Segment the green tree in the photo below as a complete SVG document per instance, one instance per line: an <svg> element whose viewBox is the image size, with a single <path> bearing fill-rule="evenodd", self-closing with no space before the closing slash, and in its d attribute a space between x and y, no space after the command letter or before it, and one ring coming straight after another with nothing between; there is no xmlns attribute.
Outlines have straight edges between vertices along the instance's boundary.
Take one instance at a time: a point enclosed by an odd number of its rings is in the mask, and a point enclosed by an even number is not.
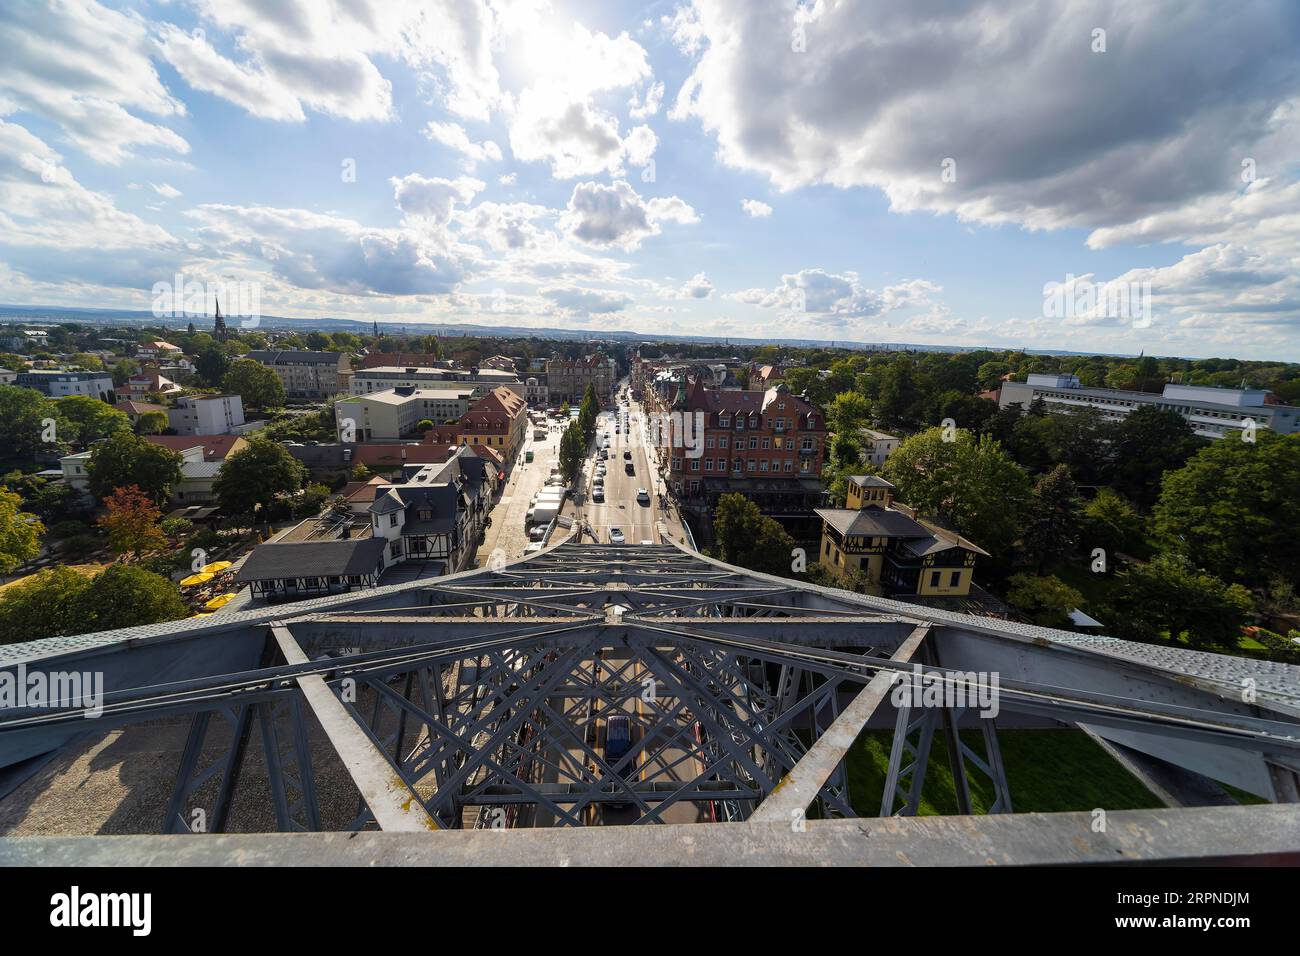
<svg viewBox="0 0 1300 956"><path fill-rule="evenodd" d="M829 428L838 436L851 436L867 423L871 413L871 402L863 395L854 391L846 391L838 394L826 409L826 420Z"/></svg>
<svg viewBox="0 0 1300 956"><path fill-rule="evenodd" d="M881 378L880 395L875 407L876 418L886 425L908 425L915 421L913 410L921 395L921 391L916 381L911 360L904 356L898 356L885 370Z"/></svg>
<svg viewBox="0 0 1300 956"><path fill-rule="evenodd" d="M1068 612L1080 606L1084 602L1081 594L1054 576L1041 577L1022 573L1008 578L1007 601L1021 612L1033 623L1044 627L1067 628L1071 624Z"/></svg>
<svg viewBox="0 0 1300 956"><path fill-rule="evenodd" d="M136 421L135 428L136 433L140 435L159 435L170 427L170 421L166 413L160 410L151 410L138 416Z"/></svg>
<svg viewBox="0 0 1300 956"><path fill-rule="evenodd" d="M561 435L559 451L559 463L563 476L571 483L576 480L579 470L586 455L587 442L583 436L580 425L576 422L571 422Z"/></svg>
<svg viewBox="0 0 1300 956"><path fill-rule="evenodd" d="M1198 451L1184 467L1166 475L1154 513L1154 529L1167 547L1187 556L1196 565L1223 579L1263 585L1273 574L1294 578L1300 565L1300 494L1300 434L1280 436L1261 428L1251 443L1235 437L1225 437Z"/></svg>
<svg viewBox="0 0 1300 956"><path fill-rule="evenodd" d="M21 509L22 501L19 495L0 485L0 574L8 574L40 553L40 537L45 531L45 527L37 517Z"/></svg>
<svg viewBox="0 0 1300 956"><path fill-rule="evenodd" d="M740 493L728 493L720 496L713 517L713 529L722 560L757 571L789 577L791 572L794 540L777 521L762 514L757 505Z"/></svg>
<svg viewBox="0 0 1300 956"><path fill-rule="evenodd" d="M935 517L1003 561L1020 532L1029 501L1029 481L1023 470L988 436L977 439L967 430L955 429L951 441L944 441L945 429L931 428L904 440L883 466L884 477L897 486L897 498L924 513Z"/></svg>
<svg viewBox="0 0 1300 956"><path fill-rule="evenodd" d="M115 489L136 485L156 503L161 505L170 499L172 489L182 478L182 457L174 451L146 441L128 431L116 433L93 447L86 467L90 492L95 499L102 499L110 496Z"/></svg>
<svg viewBox="0 0 1300 956"><path fill-rule="evenodd" d="M280 445L262 438L253 438L247 446L229 457L220 469L213 485L213 491L221 507L227 514L252 516L270 509L278 497L295 495L307 477L307 469Z"/></svg>
<svg viewBox="0 0 1300 956"><path fill-rule="evenodd" d="M1082 543L1085 554L1090 556L1094 549L1100 548L1105 551L1108 570L1113 567L1116 553L1134 553L1142 548L1143 521L1130 504L1116 492L1108 488L1099 489L1096 496L1083 507L1079 515Z"/></svg>
<svg viewBox="0 0 1300 956"><path fill-rule="evenodd" d="M269 368L252 359L239 359L231 363L221 381L223 391L240 395L244 404L256 409L263 410L282 407L286 399L285 388L279 377Z"/></svg>
<svg viewBox="0 0 1300 956"><path fill-rule="evenodd" d="M131 430L129 416L103 401L87 396L70 396L56 400L57 410L75 429L76 440L83 444L89 444L117 433Z"/></svg>
<svg viewBox="0 0 1300 956"><path fill-rule="evenodd" d="M88 586L78 594L74 602L78 616L76 633L110 630L185 618L189 613L176 584L162 576L131 565L113 564L93 578Z"/></svg>
<svg viewBox="0 0 1300 956"><path fill-rule="evenodd" d="M206 384L212 387L219 387L230 366L230 357L226 347L213 341L201 348L196 355L194 363L197 373Z"/></svg>
<svg viewBox="0 0 1300 956"><path fill-rule="evenodd" d="M1077 546L1077 524L1075 518L1077 489L1067 466L1059 465L1035 484L1030 501L1022 541L1026 554L1035 564L1039 574L1059 564L1073 554Z"/></svg>
<svg viewBox="0 0 1300 956"><path fill-rule="evenodd" d="M595 434L599 411L599 402L593 385L588 384L584 394L579 413L579 424L585 441L589 443Z"/></svg>
<svg viewBox="0 0 1300 956"><path fill-rule="evenodd" d="M1151 508L1160 495L1162 476L1184 466L1192 455L1206 444L1206 440L1197 437L1188 422L1177 412L1148 405L1137 408L1113 428L1110 447L1110 484L1143 509Z"/></svg>
<svg viewBox="0 0 1300 956"><path fill-rule="evenodd" d="M80 608L77 598L90 584L89 578L61 565L37 573L0 591L0 645L88 631L79 620Z"/></svg>
<svg viewBox="0 0 1300 956"><path fill-rule="evenodd" d="M1251 592L1239 584L1228 584L1213 575L1198 569L1180 555L1162 555L1147 563L1127 567L1116 574L1116 588L1112 598L1112 630L1119 636L1148 642L1185 641L1195 648L1218 647L1232 649L1238 645L1243 627L1252 608Z"/></svg>
<svg viewBox="0 0 1300 956"><path fill-rule="evenodd" d="M0 457L13 461L31 461L41 454L60 450L72 436L73 429L59 411L58 404L32 389L0 384ZM46 440L52 435L54 442Z"/></svg>

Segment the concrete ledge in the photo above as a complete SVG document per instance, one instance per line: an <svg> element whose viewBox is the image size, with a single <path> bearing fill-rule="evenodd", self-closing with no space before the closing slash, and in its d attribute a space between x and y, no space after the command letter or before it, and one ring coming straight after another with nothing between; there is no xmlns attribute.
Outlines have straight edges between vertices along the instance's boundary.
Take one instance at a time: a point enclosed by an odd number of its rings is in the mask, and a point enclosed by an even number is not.
<svg viewBox="0 0 1300 956"><path fill-rule="evenodd" d="M1092 813L1034 814L809 821L801 833L786 823L671 825L573 829L446 831L425 834L370 832L358 833L0 838L0 866L863 866L920 866L1186 864L1300 865L1300 805L1267 805L1111 812L1107 816L1105 832L1094 832Z"/></svg>

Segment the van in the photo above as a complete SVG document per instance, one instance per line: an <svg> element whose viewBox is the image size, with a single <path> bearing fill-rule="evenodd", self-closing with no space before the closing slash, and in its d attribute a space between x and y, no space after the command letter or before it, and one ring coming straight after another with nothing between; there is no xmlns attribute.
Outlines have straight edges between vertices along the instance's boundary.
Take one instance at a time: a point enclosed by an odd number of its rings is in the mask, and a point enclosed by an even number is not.
<svg viewBox="0 0 1300 956"><path fill-rule="evenodd" d="M613 714L606 721L605 761L608 765L613 766L626 755L631 748L630 716L626 714Z"/></svg>

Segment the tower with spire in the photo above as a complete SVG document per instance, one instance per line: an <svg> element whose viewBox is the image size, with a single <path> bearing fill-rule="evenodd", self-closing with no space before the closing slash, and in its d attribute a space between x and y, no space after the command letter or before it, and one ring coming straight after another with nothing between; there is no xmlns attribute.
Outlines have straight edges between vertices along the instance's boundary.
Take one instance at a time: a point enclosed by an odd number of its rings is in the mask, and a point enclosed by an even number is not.
<svg viewBox="0 0 1300 956"><path fill-rule="evenodd" d="M228 330L224 319L220 311L219 298L214 297L215 305L214 338L220 342L225 342L228 337Z"/></svg>

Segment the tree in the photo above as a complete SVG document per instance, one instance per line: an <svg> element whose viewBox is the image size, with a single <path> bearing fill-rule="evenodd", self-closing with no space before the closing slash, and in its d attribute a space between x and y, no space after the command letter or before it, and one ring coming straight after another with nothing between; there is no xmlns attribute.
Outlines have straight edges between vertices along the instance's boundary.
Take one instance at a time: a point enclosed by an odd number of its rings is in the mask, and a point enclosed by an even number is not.
<svg viewBox="0 0 1300 956"><path fill-rule="evenodd" d="M37 573L5 588L0 594L0 645L88 631L78 620L80 609L77 599L90 583L88 578L65 566L60 565Z"/></svg>
<svg viewBox="0 0 1300 956"><path fill-rule="evenodd" d="M160 410L151 410L138 416L136 421L135 428L136 433L140 435L155 435L160 434L170 427L170 421L166 413Z"/></svg>
<svg viewBox="0 0 1300 956"><path fill-rule="evenodd" d="M1114 556L1118 553L1133 553L1142 547L1143 522L1131 505L1121 496L1109 488L1103 488L1083 508L1079 516L1083 549L1089 556L1095 548L1102 548L1106 555L1108 569L1113 566Z"/></svg>
<svg viewBox="0 0 1300 956"><path fill-rule="evenodd" d="M761 572L789 576L791 572L794 541L775 519L763 515L757 505L742 494L728 493L720 496L713 517L714 532L722 560Z"/></svg>
<svg viewBox="0 0 1300 956"><path fill-rule="evenodd" d="M90 580L90 585L80 592L75 601L78 615L77 633L107 630L180 619L188 616L188 610L176 585L166 578L138 567L122 564L113 564Z"/></svg>
<svg viewBox="0 0 1300 956"><path fill-rule="evenodd" d="M72 429L59 410L58 404L32 389L0 384L0 457L15 461L31 461L40 454L59 450L71 435Z"/></svg>
<svg viewBox="0 0 1300 956"><path fill-rule="evenodd" d="M99 399L86 396L70 396L56 400L58 412L74 427L76 440L83 444L89 444L117 433L131 430L129 416Z"/></svg>
<svg viewBox="0 0 1300 956"><path fill-rule="evenodd" d="M920 390L915 380L913 367L910 359L900 355L887 367L882 375L879 398L875 407L875 413L879 421L887 425L907 425L915 419L911 411L921 396Z"/></svg>
<svg viewBox="0 0 1300 956"><path fill-rule="evenodd" d="M105 512L97 521L98 526L106 532L111 550L120 555L133 554L137 556L147 551L161 549L167 547L167 537L160 527L161 512L148 495L135 484L115 489L104 501Z"/></svg>
<svg viewBox="0 0 1300 956"><path fill-rule="evenodd" d="M86 467L90 492L97 500L109 497L115 489L135 485L159 505L169 500L173 488L182 478L182 457L172 450L146 441L128 431L115 434L94 446Z"/></svg>
<svg viewBox="0 0 1300 956"><path fill-rule="evenodd" d="M1261 585L1275 574L1294 578L1300 563L1300 494L1300 434L1280 436L1261 428L1253 443L1227 436L1198 451L1181 469L1166 474L1154 514L1154 530L1169 548L1185 555L1196 565L1223 579Z"/></svg>
<svg viewBox="0 0 1300 956"><path fill-rule="evenodd" d="M260 510L269 510L279 496L296 494L307 476L307 469L281 446L263 438L253 438L246 447L230 456L222 466L213 484L213 491L221 507L227 514L253 516Z"/></svg>
<svg viewBox="0 0 1300 956"><path fill-rule="evenodd" d="M195 357L195 363L196 372L205 383L213 387L219 386L230 367L230 357L227 349L217 342L212 342L200 348Z"/></svg>
<svg viewBox="0 0 1300 956"><path fill-rule="evenodd" d="M884 477L896 485L899 500L939 520L1002 560L1021 531L1023 517L1029 502L1029 480L1021 468L1005 454L998 442L986 436L978 439L964 428L955 430L950 441L944 441L945 429L932 428L904 440L883 466Z"/></svg>
<svg viewBox="0 0 1300 956"><path fill-rule="evenodd" d="M1183 467L1191 456L1207 443L1194 434L1189 423L1177 412L1148 405L1136 409L1114 427L1111 439L1111 485L1143 509L1151 508L1159 497L1163 475Z"/></svg>
<svg viewBox="0 0 1300 956"><path fill-rule="evenodd" d="M1251 592L1239 584L1228 584L1213 575L1194 567L1186 558L1175 555L1161 555L1148 563L1128 567L1116 574L1117 584L1112 600L1113 614L1112 628L1118 636L1149 642L1184 640L1195 648L1216 647L1231 649L1238 645L1242 628L1252 608Z"/></svg>
<svg viewBox="0 0 1300 956"><path fill-rule="evenodd" d="M0 485L0 574L8 574L40 553L40 537L46 529L39 519L21 509L22 501L19 495Z"/></svg>
<svg viewBox="0 0 1300 956"><path fill-rule="evenodd" d="M599 402L593 385L589 384L586 388L580 408L578 421L585 441L589 443L595 434L599 412Z"/></svg>
<svg viewBox="0 0 1300 956"><path fill-rule="evenodd" d="M851 436L866 424L871 413L871 402L863 395L854 391L846 391L838 394L826 409L826 420L829 428L838 436Z"/></svg>
<svg viewBox="0 0 1300 956"><path fill-rule="evenodd" d="M586 455L587 442L583 436L580 425L576 422L571 422L561 435L559 451L559 462L562 474L571 483L576 480L579 470Z"/></svg>
<svg viewBox="0 0 1300 956"><path fill-rule="evenodd" d="M1068 612L1080 606L1084 600L1081 594L1054 576L1040 577L1022 573L1014 575L1008 580L1007 601L1025 615L1033 623L1044 627L1065 628L1071 624Z"/></svg>
<svg viewBox="0 0 1300 956"><path fill-rule="evenodd" d="M282 407L285 403L286 393L282 381L271 369L252 359L239 359L231 363L221 381L221 386L224 391L240 395L244 404L260 410Z"/></svg>
<svg viewBox="0 0 1300 956"><path fill-rule="evenodd" d="M1022 541L1025 550L1040 574L1049 568L1057 565L1074 553L1077 543L1077 527L1074 515L1077 490L1068 468L1063 463L1041 478L1035 485L1030 503Z"/></svg>

